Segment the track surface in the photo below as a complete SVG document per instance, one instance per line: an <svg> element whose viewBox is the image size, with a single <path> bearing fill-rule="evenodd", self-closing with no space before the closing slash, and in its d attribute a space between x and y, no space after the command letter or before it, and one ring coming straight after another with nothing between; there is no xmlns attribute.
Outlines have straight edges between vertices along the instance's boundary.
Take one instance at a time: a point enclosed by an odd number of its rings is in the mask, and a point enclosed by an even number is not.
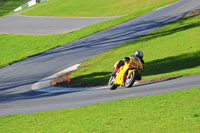
<svg viewBox="0 0 200 133"><path fill-rule="evenodd" d="M200 86L199 82L200 80L200 76L187 77L174 80L138 86L128 89L119 89L115 91L111 91L107 89L86 91L70 93L43 93L30 90L32 84L44 78L68 67L81 62L93 56L108 50L119 45L130 41L146 34L154 30L180 18L193 11L200 8L200 4L199 0L182 0L182 1L140 17L109 29L92 35L63 46L30 58L6 67L0 69L0 115L5 115L21 113L27 113L66 108L71 107L76 107L94 104L98 102L102 102L114 100L120 98L135 96L143 96L163 93ZM64 59L67 62L63 62Z"/></svg>
<svg viewBox="0 0 200 133"><path fill-rule="evenodd" d="M13 16L8 16L0 18L0 33L5 34L16 34L35 35L45 35L60 34L69 32L80 29L84 27L104 21L114 18L117 18L115 17L54 17L34 16L29 16L15 15L11 15Z"/></svg>

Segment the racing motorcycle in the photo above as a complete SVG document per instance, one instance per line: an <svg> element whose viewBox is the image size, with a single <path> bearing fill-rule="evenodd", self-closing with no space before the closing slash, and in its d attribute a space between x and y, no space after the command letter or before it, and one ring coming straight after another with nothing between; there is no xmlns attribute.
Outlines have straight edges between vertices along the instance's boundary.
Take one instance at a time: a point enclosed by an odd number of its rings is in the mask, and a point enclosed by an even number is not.
<svg viewBox="0 0 200 133"><path fill-rule="evenodd" d="M141 77L139 77L139 74L142 70L143 72L143 65L140 61L140 60L137 59L133 56L127 57L128 58L125 62L124 60L124 65L120 67L120 68L115 75L110 77L108 84L108 85L111 90L115 90L118 86L130 87L134 84L135 80L141 79Z"/></svg>

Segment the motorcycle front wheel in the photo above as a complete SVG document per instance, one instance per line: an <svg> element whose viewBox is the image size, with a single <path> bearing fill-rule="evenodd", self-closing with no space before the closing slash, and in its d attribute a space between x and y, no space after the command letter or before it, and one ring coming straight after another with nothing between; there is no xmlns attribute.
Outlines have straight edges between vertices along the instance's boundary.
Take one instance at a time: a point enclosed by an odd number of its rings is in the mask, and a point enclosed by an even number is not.
<svg viewBox="0 0 200 133"><path fill-rule="evenodd" d="M134 84L136 76L136 72L134 71L133 71L130 76L129 78L128 74L125 82L125 86L127 87L130 87Z"/></svg>
<svg viewBox="0 0 200 133"><path fill-rule="evenodd" d="M114 83L115 79L115 77L114 76L111 76L108 83L108 88L109 86L110 90L114 90L119 86L117 85Z"/></svg>

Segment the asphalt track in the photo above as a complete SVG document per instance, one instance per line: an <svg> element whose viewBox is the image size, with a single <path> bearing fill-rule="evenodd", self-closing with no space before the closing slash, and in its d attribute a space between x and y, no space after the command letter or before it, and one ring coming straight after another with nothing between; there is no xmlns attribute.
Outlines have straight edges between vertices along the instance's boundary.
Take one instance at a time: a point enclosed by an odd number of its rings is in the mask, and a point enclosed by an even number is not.
<svg viewBox="0 0 200 133"><path fill-rule="evenodd" d="M84 27L98 23L104 21L115 18L117 17L55 17L37 16L33 16L15 15L10 15L12 16L0 17L0 33L3 34L13 34L32 35L45 35L60 34L70 32L76 30L78 30Z"/></svg>
<svg viewBox="0 0 200 133"><path fill-rule="evenodd" d="M183 0L181 1L161 9L152 12L148 14L111 28L65 45L30 58L6 67L0 69L0 116L13 114L37 112L47 110L52 110L73 107L77 107L94 104L100 102L111 101L120 98L151 95L164 93L196 87L200 87L200 75L189 77L180 78L172 80L154 83L145 84L141 85L137 85L132 88L126 89L120 88L114 92L107 89L101 89L68 93L44 93L31 90L31 85L36 82L57 72L73 65L81 62L93 56L108 50L119 45L130 41L146 34L154 30L180 18L193 11L200 8L200 4L199 0Z"/></svg>

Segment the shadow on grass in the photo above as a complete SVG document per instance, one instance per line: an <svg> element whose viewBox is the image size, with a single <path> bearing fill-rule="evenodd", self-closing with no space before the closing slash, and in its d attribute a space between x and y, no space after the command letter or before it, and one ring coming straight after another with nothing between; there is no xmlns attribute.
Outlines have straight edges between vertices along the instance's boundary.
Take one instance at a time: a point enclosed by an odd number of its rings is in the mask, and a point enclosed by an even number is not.
<svg viewBox="0 0 200 133"><path fill-rule="evenodd" d="M158 60L150 61L152 62L147 62L145 65L145 70L144 75L146 76L160 74L173 72L182 70L192 68L199 66L200 66L200 60L199 62L200 56L200 51L191 53L185 54L183 54L178 56L174 56Z"/></svg>
<svg viewBox="0 0 200 133"><path fill-rule="evenodd" d="M58 86L63 87L93 87L98 85L98 86L107 84L109 78L110 78L109 74L112 72L94 72L96 73L92 73L87 75L78 76L74 78L71 79L71 85L69 86L70 85L66 82L68 81L61 82L55 85Z"/></svg>
<svg viewBox="0 0 200 133"><path fill-rule="evenodd" d="M196 52L187 54L183 54L178 56L174 56L166 58L145 63L145 70L143 74L142 75L146 76L155 75L173 72L182 70L192 68L199 66L200 66L200 60L199 62L200 56L200 51ZM98 73L87 74L89 75L84 75L77 77L71 79L72 83L72 86L70 87L88 87L93 86L106 85L108 82L110 76L108 75L112 72L96 72ZM64 87L66 87L65 84ZM61 84L63 84L62 82Z"/></svg>
<svg viewBox="0 0 200 133"><path fill-rule="evenodd" d="M169 29L158 31L145 35L145 36L133 41L135 43L139 43L153 39L157 39L156 38L165 36L173 34L179 32L191 29L197 27L199 27L200 25L199 21L189 22L191 23L184 22L187 21L191 21L189 20L194 18L192 17L185 17L187 18L183 18L177 21L170 23L173 24L173 23L177 24L177 25L173 27L169 27ZM199 16L195 16L193 17L198 17L199 19Z"/></svg>

